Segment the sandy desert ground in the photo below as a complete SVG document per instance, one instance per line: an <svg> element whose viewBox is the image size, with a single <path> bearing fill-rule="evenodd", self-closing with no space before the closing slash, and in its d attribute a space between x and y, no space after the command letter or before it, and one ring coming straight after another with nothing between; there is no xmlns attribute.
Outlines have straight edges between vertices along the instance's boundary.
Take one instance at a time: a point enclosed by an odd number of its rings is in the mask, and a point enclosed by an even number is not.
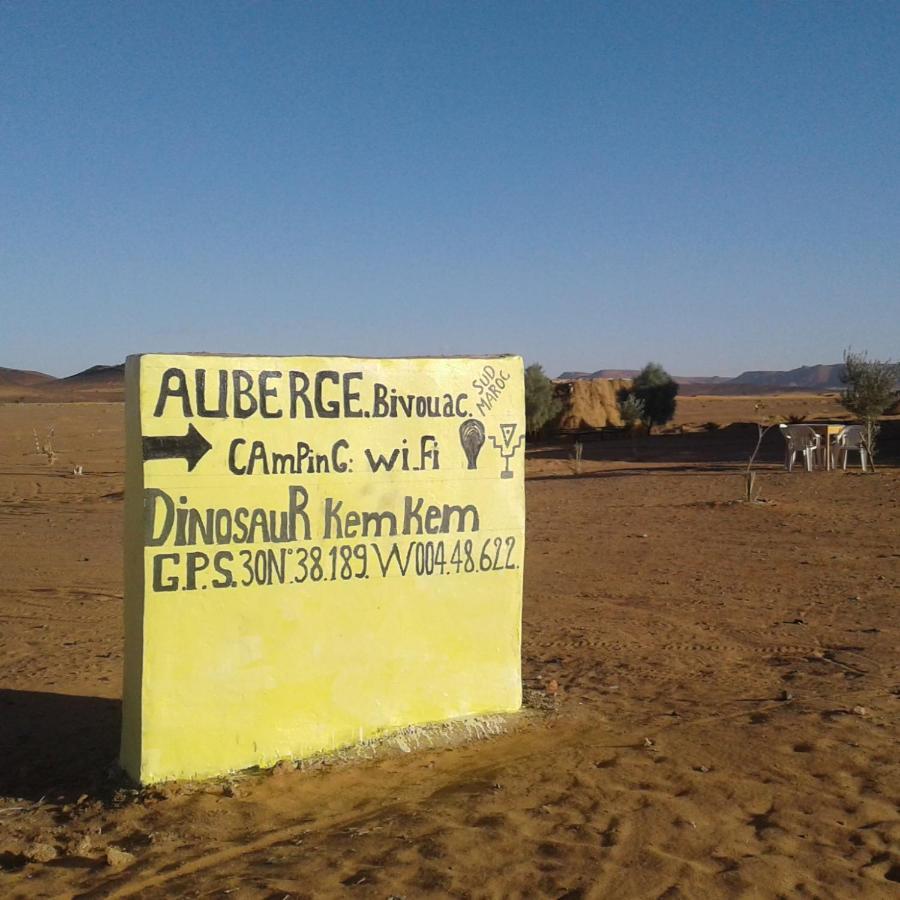
<svg viewBox="0 0 900 900"><path fill-rule="evenodd" d="M528 514L523 657L528 709L496 737L405 753L390 745L370 758L259 772L202 784L131 790L110 769L117 752L121 666L123 409L120 403L0 404L0 897L178 897L521 898L897 897L900 893L900 526L900 468L888 462L875 474L782 471L777 433L765 444L760 473L763 503L741 503L741 466L752 445L752 426L664 436L647 441L600 439L588 442L579 474L565 445L536 448L528 461ZM752 419L753 398L684 399L678 425ZM832 397L765 398L774 411L826 418L841 414ZM33 452L33 428L43 435L51 424L59 457L52 468Z"/></svg>

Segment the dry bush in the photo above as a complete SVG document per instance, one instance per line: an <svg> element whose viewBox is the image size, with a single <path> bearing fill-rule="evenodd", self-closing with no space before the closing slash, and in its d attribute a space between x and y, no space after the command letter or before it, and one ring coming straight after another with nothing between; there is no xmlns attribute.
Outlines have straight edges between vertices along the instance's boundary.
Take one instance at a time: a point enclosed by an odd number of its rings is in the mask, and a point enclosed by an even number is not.
<svg viewBox="0 0 900 900"><path fill-rule="evenodd" d="M757 435L756 444L750 456L745 474L745 491L744 498L747 503L754 503L758 498L756 473L753 469L754 464L765 436L768 432L779 423L777 418L765 413L765 405L761 400L755 404Z"/></svg>
<svg viewBox="0 0 900 900"><path fill-rule="evenodd" d="M33 434L36 453L45 457L47 465L52 465L56 462L57 455L53 447L54 425L49 425L46 437L43 441L39 438L36 429L33 429Z"/></svg>
<svg viewBox="0 0 900 900"><path fill-rule="evenodd" d="M583 444L581 441L576 441L574 445L573 454L573 469L576 474L581 474L582 468Z"/></svg>

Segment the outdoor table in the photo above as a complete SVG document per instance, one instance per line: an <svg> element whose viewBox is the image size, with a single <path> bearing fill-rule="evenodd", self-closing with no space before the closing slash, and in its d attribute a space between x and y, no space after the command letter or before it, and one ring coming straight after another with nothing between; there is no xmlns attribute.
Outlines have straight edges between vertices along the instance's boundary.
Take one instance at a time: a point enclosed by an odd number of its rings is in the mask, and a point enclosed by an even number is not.
<svg viewBox="0 0 900 900"><path fill-rule="evenodd" d="M826 470L830 470L834 468L832 454L832 446L833 440L841 431L845 427L845 423L810 422L803 424L808 424L823 439L823 443L825 455L825 466Z"/></svg>

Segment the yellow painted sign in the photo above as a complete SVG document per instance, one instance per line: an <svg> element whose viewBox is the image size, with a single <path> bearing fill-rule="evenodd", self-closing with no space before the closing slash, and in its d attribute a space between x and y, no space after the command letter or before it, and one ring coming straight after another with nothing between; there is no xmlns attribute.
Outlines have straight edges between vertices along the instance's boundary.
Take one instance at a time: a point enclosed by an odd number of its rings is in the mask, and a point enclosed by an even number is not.
<svg viewBox="0 0 900 900"><path fill-rule="evenodd" d="M129 358L126 369L127 462L126 483L126 648L121 761L127 772L142 783L206 776L330 750L395 728L465 715L516 710L521 702L520 636L524 524L524 395L520 357L388 359L143 355Z"/></svg>

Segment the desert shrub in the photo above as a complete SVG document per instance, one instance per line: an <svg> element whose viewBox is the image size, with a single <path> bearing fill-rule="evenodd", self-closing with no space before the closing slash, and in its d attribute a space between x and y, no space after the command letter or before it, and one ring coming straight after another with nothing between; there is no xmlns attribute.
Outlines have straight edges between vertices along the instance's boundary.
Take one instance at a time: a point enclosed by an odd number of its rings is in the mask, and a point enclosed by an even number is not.
<svg viewBox="0 0 900 900"><path fill-rule="evenodd" d="M802 424L807 420L807 416L804 414L789 414L787 418L788 424Z"/></svg>
<svg viewBox="0 0 900 900"><path fill-rule="evenodd" d="M878 420L896 399L896 385L898 377L898 365L891 362L868 358L866 353L846 350L844 354L844 372L841 380L847 385L840 398L842 405L850 412L862 420L866 430L866 443L869 454L874 458L876 440L879 427Z"/></svg>
<svg viewBox="0 0 900 900"><path fill-rule="evenodd" d="M713 432L721 429L721 424L717 422L713 421L708 421L702 425L702 430L709 432Z"/></svg>
<svg viewBox="0 0 900 900"><path fill-rule="evenodd" d="M639 422L643 421L645 410L643 402L627 389L623 389L619 391L617 400L619 412L625 428L628 432L633 432Z"/></svg>
<svg viewBox="0 0 900 900"><path fill-rule="evenodd" d="M525 369L524 379L525 385L525 406L526 428L530 435L535 435L562 410L562 403L555 395L553 382L546 376L541 365L534 362Z"/></svg>
<svg viewBox="0 0 900 900"><path fill-rule="evenodd" d="M755 446L749 458L745 476L745 501L752 503L757 499L757 492L756 473L753 467L764 438L768 431L779 424L777 419L766 412L764 402L760 400L756 402L754 409L757 417L756 423L757 439Z"/></svg>
<svg viewBox="0 0 900 900"><path fill-rule="evenodd" d="M642 404L643 411L640 417L649 434L654 426L663 426L674 417L679 386L659 364L651 362L647 364L635 378L630 388L620 392L620 409L629 394Z"/></svg>
<svg viewBox="0 0 900 900"><path fill-rule="evenodd" d="M576 441L573 448L573 469L576 474L581 474L582 469L583 443L580 441Z"/></svg>
<svg viewBox="0 0 900 900"><path fill-rule="evenodd" d="M49 425L46 438L42 441L39 437L36 429L33 429L33 433L35 448L35 452L40 455L44 456L48 465L52 465L56 462L57 455L53 445L53 440L55 430L53 425Z"/></svg>

